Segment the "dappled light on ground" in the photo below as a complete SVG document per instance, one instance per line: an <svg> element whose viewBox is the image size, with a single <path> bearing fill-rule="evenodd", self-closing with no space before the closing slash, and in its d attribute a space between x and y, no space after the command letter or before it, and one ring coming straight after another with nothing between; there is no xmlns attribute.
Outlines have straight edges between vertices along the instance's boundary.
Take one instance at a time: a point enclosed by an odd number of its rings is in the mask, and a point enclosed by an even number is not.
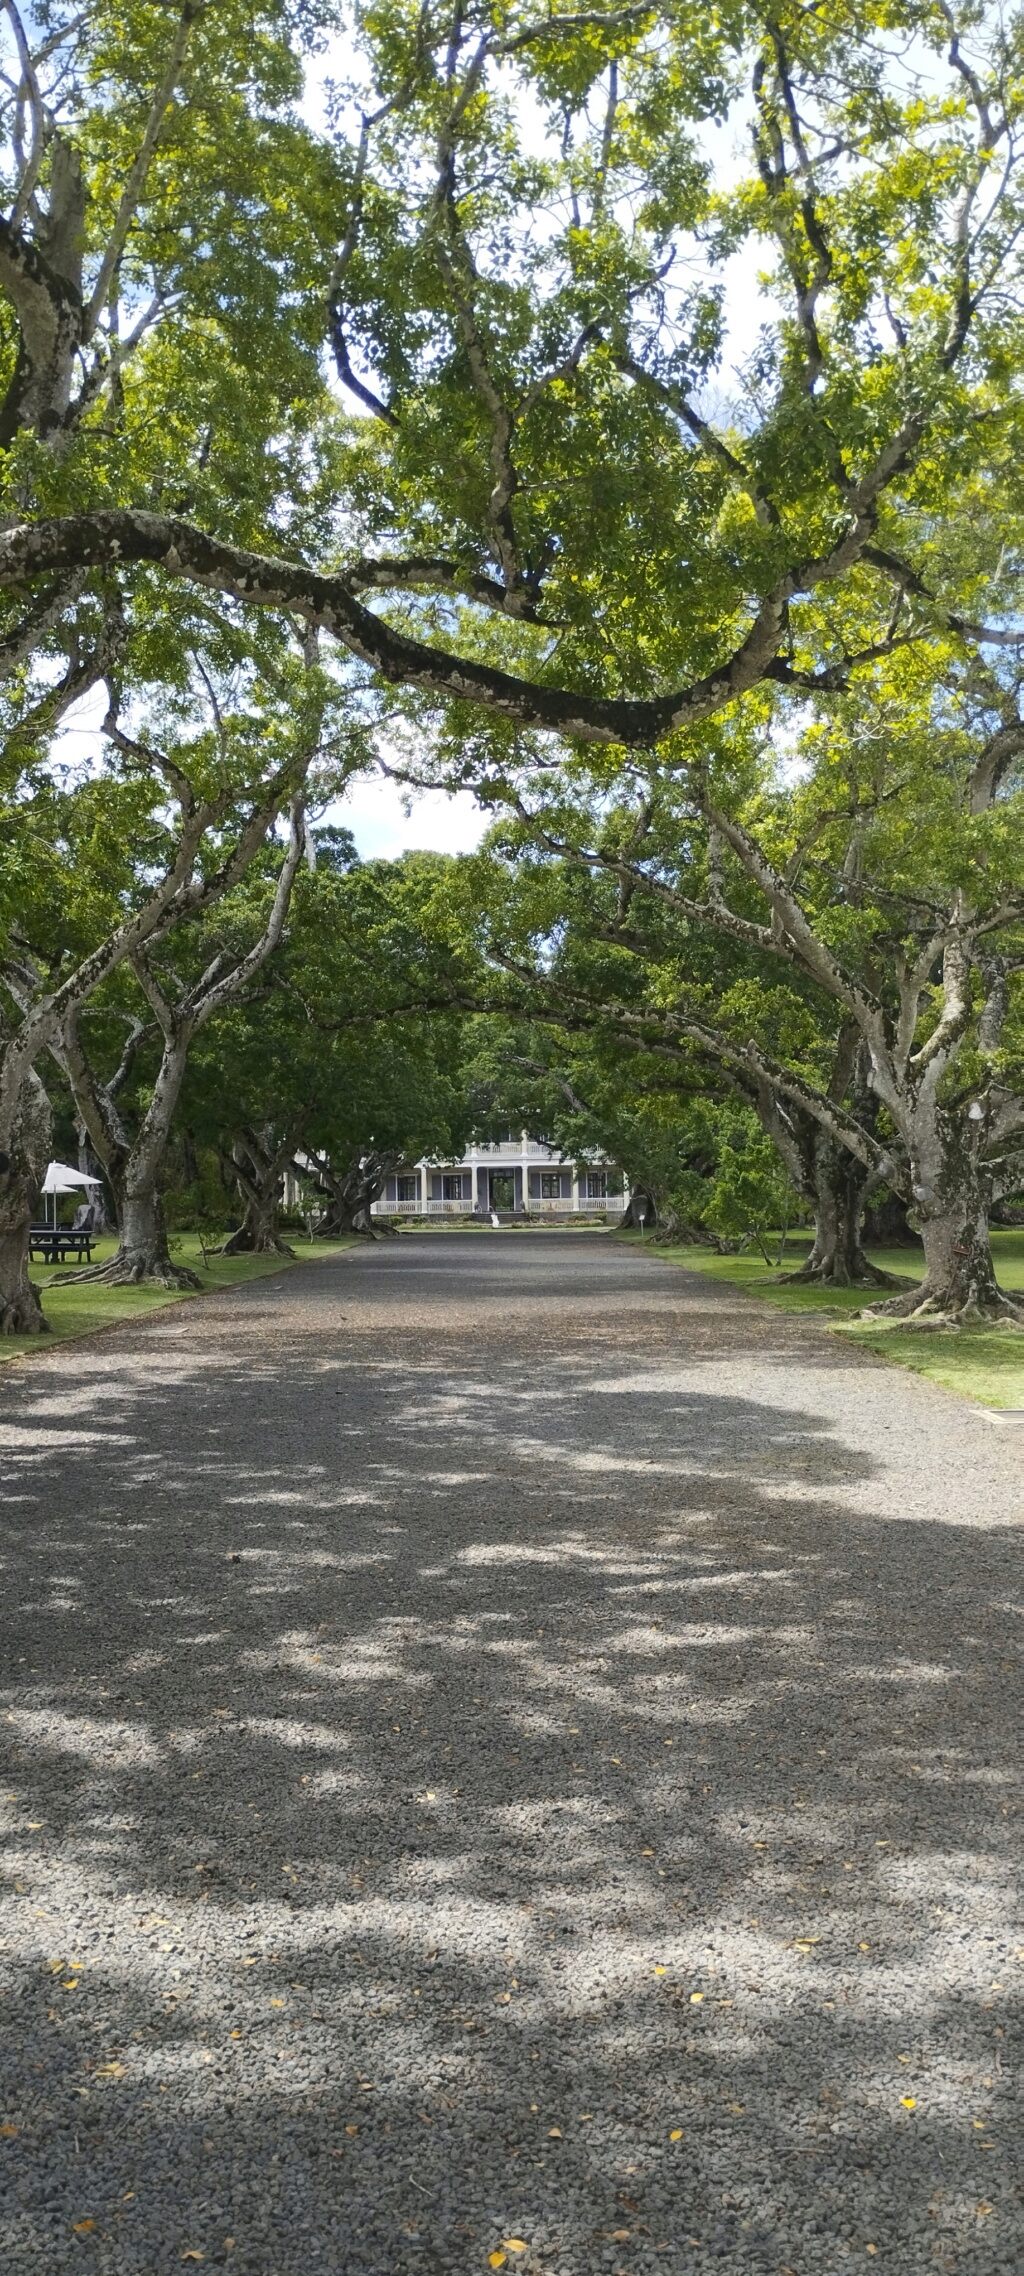
<svg viewBox="0 0 1024 2276"><path fill-rule="evenodd" d="M1010 1892L1019 1736L1012 1527L1019 1505L1016 1445L924 1384L899 1378L731 1295L580 1238L406 1243L220 1299L163 1323L61 1354L5 1381L3 1595L4 2266L34 2276L69 2266L160 2276L195 2256L256 2276L476 2271L512 2236L511 2264L552 2276L714 2267L742 2276L865 2265L986 2276L1017 2261L1010 2028L1022 1974ZM876 2230L902 2238L900 2261L870 2253ZM152 2263L153 2193L161 2201L164 2258ZM132 2230L147 2191L146 2246Z"/></svg>

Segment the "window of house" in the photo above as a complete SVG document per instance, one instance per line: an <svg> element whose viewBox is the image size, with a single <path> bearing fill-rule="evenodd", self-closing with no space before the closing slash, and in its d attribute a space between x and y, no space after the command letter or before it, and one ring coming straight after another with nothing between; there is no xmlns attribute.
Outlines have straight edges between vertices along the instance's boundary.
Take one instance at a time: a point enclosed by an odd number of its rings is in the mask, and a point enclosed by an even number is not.
<svg viewBox="0 0 1024 2276"><path fill-rule="evenodd" d="M405 1203L415 1203L419 1201L419 1178L414 1175L399 1175L396 1182L397 1201Z"/></svg>
<svg viewBox="0 0 1024 2276"><path fill-rule="evenodd" d="M541 1172L540 1181L541 1199L556 1199L561 1198L561 1178L558 1172L547 1173Z"/></svg>
<svg viewBox="0 0 1024 2276"><path fill-rule="evenodd" d="M607 1198L607 1173L603 1171L589 1171L587 1175L586 1184L587 1197L597 1199Z"/></svg>
<svg viewBox="0 0 1024 2276"><path fill-rule="evenodd" d="M447 1201L461 1201L463 1197L463 1178L461 1173L444 1174L442 1185L443 1198Z"/></svg>

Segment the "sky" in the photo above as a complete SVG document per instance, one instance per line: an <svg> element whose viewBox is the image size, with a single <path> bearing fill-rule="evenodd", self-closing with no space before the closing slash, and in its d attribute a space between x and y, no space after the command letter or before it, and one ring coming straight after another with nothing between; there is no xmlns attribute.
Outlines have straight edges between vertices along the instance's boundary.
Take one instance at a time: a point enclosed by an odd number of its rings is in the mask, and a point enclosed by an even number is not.
<svg viewBox="0 0 1024 2276"><path fill-rule="evenodd" d="M470 851L477 845L492 816L484 813L469 793L428 792L415 795L410 812L404 811L408 801L392 781L379 777L365 777L353 784L346 797L331 809L331 820L351 830L361 858L393 858L408 850L433 850L453 854Z"/></svg>

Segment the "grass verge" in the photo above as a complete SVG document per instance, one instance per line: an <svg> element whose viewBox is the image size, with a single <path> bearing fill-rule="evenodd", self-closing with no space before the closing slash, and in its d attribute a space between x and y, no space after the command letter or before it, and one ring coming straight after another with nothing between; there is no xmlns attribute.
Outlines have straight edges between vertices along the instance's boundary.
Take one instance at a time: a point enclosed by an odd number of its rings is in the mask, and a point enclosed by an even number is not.
<svg viewBox="0 0 1024 2276"><path fill-rule="evenodd" d="M871 1297L863 1291L780 1285L781 1272L798 1268L807 1255L808 1237L795 1236L787 1242L783 1265L777 1273L768 1268L760 1254L722 1257L698 1246L662 1246L646 1241L651 1256L688 1267L766 1301L784 1312L817 1315L824 1327L967 1398L996 1409L1024 1408L1024 1334L1011 1328L978 1327L944 1330L922 1330L862 1321L856 1317ZM1000 1284L1010 1290L1024 1289L1024 1229L993 1231L992 1244ZM923 1265L920 1249L869 1249L873 1263L907 1279L921 1279ZM615 1237L639 1246L639 1236L629 1232Z"/></svg>
<svg viewBox="0 0 1024 2276"><path fill-rule="evenodd" d="M293 1264L336 1255L354 1244L351 1240L310 1243L300 1235L295 1239L295 1259L279 1256L209 1257L205 1263L198 1235L186 1233L171 1237L174 1262L190 1266L200 1277L202 1289L176 1291L153 1286L126 1287L89 1283L54 1285L55 1276L62 1268L33 1263L30 1275L40 1290L45 1314L52 1332L41 1337L0 1338L0 1363L25 1356L45 1354L56 1342L89 1335L100 1329L182 1302L212 1290L228 1288L291 1269ZM93 1261L105 1261L115 1253L116 1241L112 1234L96 1241Z"/></svg>

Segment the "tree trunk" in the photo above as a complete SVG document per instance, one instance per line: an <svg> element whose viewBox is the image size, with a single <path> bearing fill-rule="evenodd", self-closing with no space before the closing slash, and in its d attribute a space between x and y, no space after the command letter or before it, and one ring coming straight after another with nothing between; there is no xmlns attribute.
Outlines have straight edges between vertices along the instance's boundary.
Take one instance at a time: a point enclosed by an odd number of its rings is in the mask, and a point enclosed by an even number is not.
<svg viewBox="0 0 1024 2276"><path fill-rule="evenodd" d="M36 1285L30 1281L28 1266L29 1235L35 1207L49 1156L52 1122L49 1102L38 1076L30 1069L22 1077L15 1103L8 1101L0 1141L0 1336L33 1335L49 1332Z"/></svg>
<svg viewBox="0 0 1024 2276"><path fill-rule="evenodd" d="M355 1193L331 1194L324 1217L317 1229L316 1238L335 1239L352 1233L373 1237L379 1230L389 1232L393 1229L372 1219L372 1202L379 1196L368 1188Z"/></svg>
<svg viewBox="0 0 1024 2276"><path fill-rule="evenodd" d="M98 1090L80 1053L67 1059L77 1100L115 1199L119 1236L118 1248L113 1259L56 1276L63 1282L94 1281L111 1286L152 1282L168 1288L200 1289L203 1283L190 1268L176 1264L170 1256L159 1184L184 1073L193 1026L185 1021L166 1034L160 1067L140 1130L130 1143L115 1111L98 1112Z"/></svg>
<svg viewBox="0 0 1024 2276"><path fill-rule="evenodd" d="M241 1254L276 1254L292 1258L296 1251L282 1238L277 1222L277 1196L266 1197L246 1198L242 1223L224 1242L219 1253L226 1256Z"/></svg>
<svg viewBox="0 0 1024 2276"><path fill-rule="evenodd" d="M621 1218L620 1229L652 1229L658 1222L658 1214L653 1197L647 1189L637 1186L632 1189L628 1204Z"/></svg>
<svg viewBox="0 0 1024 2276"><path fill-rule="evenodd" d="M294 1251L281 1237L277 1221L282 1170L293 1150L291 1143L274 1146L272 1130L261 1132L248 1129L233 1142L230 1169L243 1202L243 1220L241 1225L224 1243L220 1253L227 1255L247 1253L294 1256Z"/></svg>
<svg viewBox="0 0 1024 2276"><path fill-rule="evenodd" d="M870 1172L856 1158L821 1129L815 1135L813 1150L813 1198L815 1213L815 1232L811 1252L800 1270L783 1276L785 1283L808 1283L829 1287L896 1287L895 1277L873 1266L864 1251L862 1241L865 1198Z"/></svg>
<svg viewBox="0 0 1024 2276"><path fill-rule="evenodd" d="M317 1162L318 1174L329 1196L324 1217L317 1229L317 1238L334 1239L353 1233L371 1238L395 1233L395 1228L384 1219L373 1219L372 1203L380 1198L389 1175L401 1165L402 1155L373 1155L364 1156L340 1175L323 1163Z"/></svg>
<svg viewBox="0 0 1024 2276"><path fill-rule="evenodd" d="M282 1171L295 1147L291 1140L284 1140L284 1145L274 1145L272 1129L245 1129L233 1142L230 1170L243 1204L241 1223L222 1245L221 1256L295 1256L278 1230L278 1196Z"/></svg>
<svg viewBox="0 0 1024 2276"><path fill-rule="evenodd" d="M651 1238L662 1245L700 1245L705 1239L704 1234L681 1216L675 1204L669 1199L651 1231Z"/></svg>
<svg viewBox="0 0 1024 2276"><path fill-rule="evenodd" d="M48 1332L48 1324L42 1311L38 1288L28 1277L29 1216L16 1204L16 1223L6 1223L8 1194L3 1192L0 1196L0 1336L29 1336Z"/></svg>
<svg viewBox="0 0 1024 2276"><path fill-rule="evenodd" d="M987 1185L978 1161L978 1132L961 1110L954 1113L927 1100L918 1102L916 1141L912 1149L913 1191L925 1256L924 1282L881 1305L870 1308L864 1317L889 1317L928 1327L1003 1320L1024 1324L1024 1304L998 1288L989 1237Z"/></svg>
<svg viewBox="0 0 1024 2276"><path fill-rule="evenodd" d="M105 1264L88 1267L79 1272L60 1275L61 1280L74 1281L88 1279L110 1285L132 1285L154 1282L170 1289L200 1289L204 1283L189 1267L177 1264L170 1256L162 1201L154 1175L126 1183L119 1198L119 1244L115 1256Z"/></svg>

